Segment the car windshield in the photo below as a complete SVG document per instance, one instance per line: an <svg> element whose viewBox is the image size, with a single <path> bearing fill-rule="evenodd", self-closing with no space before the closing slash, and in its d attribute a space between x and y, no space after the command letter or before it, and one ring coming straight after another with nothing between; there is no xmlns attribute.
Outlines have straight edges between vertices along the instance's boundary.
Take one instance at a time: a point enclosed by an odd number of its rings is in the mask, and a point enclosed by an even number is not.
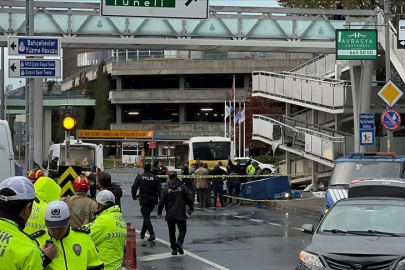
<svg viewBox="0 0 405 270"><path fill-rule="evenodd" d="M231 150L230 146L231 146L230 142L203 142L199 143L193 143L193 149L194 159L207 160L227 160Z"/></svg>
<svg viewBox="0 0 405 270"><path fill-rule="evenodd" d="M379 232L399 234L400 235L405 234L405 205L397 205L389 204L385 205L379 204L338 204L332 208L325 218L320 227L319 232L362 232L366 233Z"/></svg>
<svg viewBox="0 0 405 270"><path fill-rule="evenodd" d="M334 169L332 178L330 183L331 185L344 184L349 184L354 180L366 179L381 178L402 178L402 163L396 162L337 162Z"/></svg>

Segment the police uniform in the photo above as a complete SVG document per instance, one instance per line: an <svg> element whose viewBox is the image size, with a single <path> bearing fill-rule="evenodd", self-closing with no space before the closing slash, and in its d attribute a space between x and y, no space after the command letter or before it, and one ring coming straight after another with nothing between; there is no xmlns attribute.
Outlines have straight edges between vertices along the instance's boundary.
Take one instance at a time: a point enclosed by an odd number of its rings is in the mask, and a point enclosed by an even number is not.
<svg viewBox="0 0 405 270"><path fill-rule="evenodd" d="M105 270L117 270L122 268L122 259L124 256L124 249L127 233L126 224L121 213L118 205L115 205L115 198L112 192L104 190L97 194L96 200L100 204L104 206L102 210L96 212L96 219L91 223L85 226L89 226L91 230L90 236L100 252L100 256L104 262Z"/></svg>
<svg viewBox="0 0 405 270"><path fill-rule="evenodd" d="M57 249L57 255L48 266L43 269L48 270L85 270L89 269L96 270L103 270L104 266L102 261L96 248L90 237L90 229L86 228L69 228L63 239L58 240L49 235L48 230L41 230L31 235L35 239L36 239L42 247L48 239L53 242Z"/></svg>
<svg viewBox="0 0 405 270"><path fill-rule="evenodd" d="M25 224L25 220L17 214L3 211L0 211L0 270L42 270L44 264L50 261L41 251L36 241L23 231ZM35 190L31 181L24 177L13 177L6 179L0 183L0 190L7 189L11 189L17 195L9 196L0 195L0 200L2 204L7 205L8 202L22 200L33 200L38 201L35 197Z"/></svg>

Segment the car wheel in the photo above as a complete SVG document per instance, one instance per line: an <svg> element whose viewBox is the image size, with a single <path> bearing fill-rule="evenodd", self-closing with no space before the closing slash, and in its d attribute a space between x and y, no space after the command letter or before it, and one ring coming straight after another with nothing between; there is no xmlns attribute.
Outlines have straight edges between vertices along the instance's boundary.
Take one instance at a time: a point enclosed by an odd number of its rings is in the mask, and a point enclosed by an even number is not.
<svg viewBox="0 0 405 270"><path fill-rule="evenodd" d="M272 171L269 169L264 169L262 172L262 174L267 175L272 174Z"/></svg>
<svg viewBox="0 0 405 270"><path fill-rule="evenodd" d="M94 187L90 187L90 195L91 197L95 197L96 196L96 192L97 190L95 186Z"/></svg>

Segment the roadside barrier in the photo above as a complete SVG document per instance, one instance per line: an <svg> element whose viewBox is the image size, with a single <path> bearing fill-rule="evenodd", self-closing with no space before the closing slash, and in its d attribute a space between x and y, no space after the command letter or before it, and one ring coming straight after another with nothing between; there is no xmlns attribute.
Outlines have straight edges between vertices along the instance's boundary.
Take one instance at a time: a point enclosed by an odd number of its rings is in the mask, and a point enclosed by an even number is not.
<svg viewBox="0 0 405 270"><path fill-rule="evenodd" d="M136 235L135 228L131 228L131 223L127 223L127 236L125 248L125 252L124 267L125 267L129 270L137 270L137 265L136 244Z"/></svg>
<svg viewBox="0 0 405 270"><path fill-rule="evenodd" d="M218 193L216 200L216 205L219 209L220 208L222 207L220 201L219 195Z"/></svg>

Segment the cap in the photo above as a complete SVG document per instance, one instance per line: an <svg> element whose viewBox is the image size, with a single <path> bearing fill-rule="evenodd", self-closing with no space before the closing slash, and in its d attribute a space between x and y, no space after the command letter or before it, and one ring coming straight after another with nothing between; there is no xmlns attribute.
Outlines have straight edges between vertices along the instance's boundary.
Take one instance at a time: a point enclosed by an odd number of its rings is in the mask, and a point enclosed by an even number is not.
<svg viewBox="0 0 405 270"><path fill-rule="evenodd" d="M55 160L59 160L59 157L56 156L52 159Z"/></svg>
<svg viewBox="0 0 405 270"><path fill-rule="evenodd" d="M11 177L6 179L0 183L0 190L5 189L3 188L8 188L15 192L17 194L12 196L8 196L0 195L0 200L4 201L27 200L35 200L39 204L39 200L35 197L35 189L31 181L28 179L22 176L14 176L16 177Z"/></svg>
<svg viewBox="0 0 405 270"><path fill-rule="evenodd" d="M151 170L151 164L149 163L145 163L144 168L144 170Z"/></svg>
<svg viewBox="0 0 405 270"><path fill-rule="evenodd" d="M173 171L172 170L169 174L169 179L173 179L177 178L177 172Z"/></svg>
<svg viewBox="0 0 405 270"><path fill-rule="evenodd" d="M52 201L46 206L45 211L45 224L47 228L62 228L67 226L69 222L69 218L70 216L68 206L65 202L61 201Z"/></svg>
<svg viewBox="0 0 405 270"><path fill-rule="evenodd" d="M99 192L96 197L96 200L99 204L104 205L114 205L115 203L115 197L113 193L111 191L107 190L102 190L104 191Z"/></svg>

